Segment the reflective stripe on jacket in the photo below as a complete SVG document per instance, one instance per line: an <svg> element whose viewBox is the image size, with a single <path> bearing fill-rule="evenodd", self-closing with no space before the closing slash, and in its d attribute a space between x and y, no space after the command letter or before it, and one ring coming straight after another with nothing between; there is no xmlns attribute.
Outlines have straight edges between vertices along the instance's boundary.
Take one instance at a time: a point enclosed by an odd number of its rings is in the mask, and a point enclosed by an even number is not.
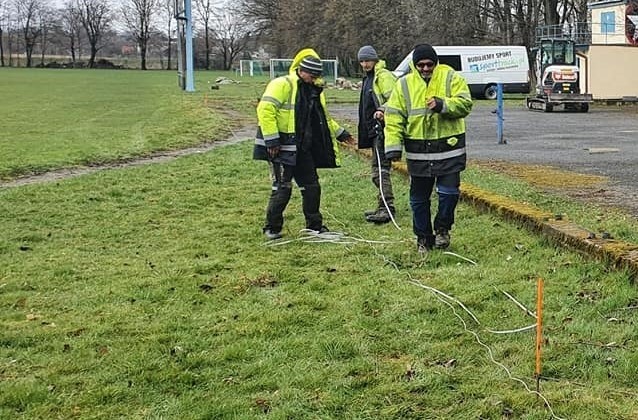
<svg viewBox="0 0 638 420"><path fill-rule="evenodd" d="M437 176L462 171L465 167L466 160L465 145L465 128L464 117L470 113L473 105L468 87L464 78L447 65L439 63L435 68L430 81L426 82L411 62L411 72L399 79L396 83L390 99L386 104L385 119L385 149L387 157L391 159L399 159L405 146L408 170L411 175L420 176ZM426 107L427 100L433 97L443 98L444 106L441 113L436 113Z"/></svg>
<svg viewBox="0 0 638 420"><path fill-rule="evenodd" d="M294 165L296 160L295 121L295 105L297 98L298 84L300 79L296 72L302 59L309 55L319 58L318 54L313 49L303 49L295 56L288 75L273 79L268 85L257 107L258 128L253 155L256 160L268 160L267 147L282 145L279 157L285 164ZM330 117L327 111L325 95L322 91L320 95L320 103L326 118L335 155L334 162L317 167L335 167L340 166L340 152L337 139L345 130ZM320 79L316 79L316 85L324 82Z"/></svg>

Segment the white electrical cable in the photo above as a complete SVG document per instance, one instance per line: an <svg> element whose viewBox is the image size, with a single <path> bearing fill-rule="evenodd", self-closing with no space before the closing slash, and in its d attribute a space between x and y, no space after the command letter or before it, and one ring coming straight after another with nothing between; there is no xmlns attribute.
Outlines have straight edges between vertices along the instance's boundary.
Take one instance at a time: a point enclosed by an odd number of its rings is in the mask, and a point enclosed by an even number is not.
<svg viewBox="0 0 638 420"><path fill-rule="evenodd" d="M475 332L469 329L465 321L456 311L451 303L437 296L434 296L439 300L447 305L452 310L454 314L461 322L465 331L473 335L478 344L486 349L492 362L503 369L511 380L521 383L529 394L531 393L536 395L544 401L545 405L551 413L552 417L558 420L565 420L555 414L548 400L544 395L537 391L530 389L526 382L519 378L513 376L508 368L503 364L495 360L491 348L481 341L479 335ZM418 280L413 279L409 273L407 273L410 283L423 286ZM462 307L469 312L463 305ZM427 287L423 287L429 289L434 289Z"/></svg>
<svg viewBox="0 0 638 420"><path fill-rule="evenodd" d="M511 330L500 330L502 331L487 329L485 330L487 331L494 334L508 334L521 332L530 330L536 328L537 324L537 323L531 325L517 329Z"/></svg>
<svg viewBox="0 0 638 420"><path fill-rule="evenodd" d="M380 154L376 145L373 145L377 162L377 168L379 176L379 183L378 187L379 187L380 196L394 226L399 230L401 230L400 226L397 223L394 217L393 213L390 209L383 192L383 180L381 163ZM388 177L391 177L390 172L388 172Z"/></svg>
<svg viewBox="0 0 638 420"><path fill-rule="evenodd" d="M448 251L446 251L442 253L444 254L454 256L465 261L470 263L474 265L477 265L477 263L472 260L455 253Z"/></svg>
<svg viewBox="0 0 638 420"><path fill-rule="evenodd" d="M510 299L526 313L536 319L537 319L537 315L533 312L528 309L523 305L515 299L515 298L505 291L501 290L502 293L504 294ZM498 290L497 288L494 289Z"/></svg>
<svg viewBox="0 0 638 420"><path fill-rule="evenodd" d="M408 282L412 284L430 291L434 294L435 298L445 304L451 309L453 313L461 322L465 331L473 335L478 344L486 349L490 360L505 371L509 379L521 383L527 392L536 395L543 400L553 419L566 420L556 415L547 399L544 395L537 391L530 389L526 382L519 378L513 376L509 369L503 364L499 362L495 359L491 348L481 341L479 335L475 332L469 329L465 321L457 312L452 304L447 300L442 298L441 296L449 297L448 295L434 288L425 285L413 278L409 272L405 272L408 278ZM479 325L479 323L475 316L462 304L457 300L450 297L451 301L460 305ZM397 272L402 273L394 262L387 259L384 255L380 255L385 262L393 266ZM535 325L523 328L527 330L537 326Z"/></svg>

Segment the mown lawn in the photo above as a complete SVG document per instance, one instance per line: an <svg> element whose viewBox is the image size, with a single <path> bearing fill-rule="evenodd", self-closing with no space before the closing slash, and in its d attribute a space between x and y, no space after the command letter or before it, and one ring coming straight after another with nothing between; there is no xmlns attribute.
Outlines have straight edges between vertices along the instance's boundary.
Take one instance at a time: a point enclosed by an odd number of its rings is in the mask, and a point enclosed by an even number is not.
<svg viewBox="0 0 638 420"><path fill-rule="evenodd" d="M347 153L342 169L321 171L325 224L346 236L336 243L303 241L300 196L296 190L286 214L285 243L268 247L260 231L270 186L265 164L252 161L250 140L162 164L103 171L66 180L0 190L0 418L48 419L55 418L169 418L173 419L250 418L523 418L633 419L638 417L636 330L638 293L626 273L557 246L521 227L462 204L453 233L453 255L437 251L423 258L416 253L407 201L408 182L395 175L399 228L366 224L361 213L375 201L367 161ZM586 222L608 224L632 238L635 223L612 211L601 221L587 214L603 212L542 193L524 183L483 169L470 169L465 177L473 183L551 210L555 205ZM205 132L223 133L233 121L214 115L247 115L264 82L259 80L216 91L165 95L207 113ZM503 292L535 311L536 279L545 278L543 373L540 389L551 410L516 378L534 390L534 331L502 334L492 333L528 326L536 322ZM206 141L196 129L179 144L170 143L170 119L158 119L167 137L147 149L181 146ZM101 142L105 150L135 119L122 124L116 112L104 114L103 124L115 134ZM80 163L41 156L40 169ZM135 156L128 136L119 152L99 159ZM54 120L40 130L42 138L57 142ZM149 72L159 91L174 89ZM12 166L10 154L0 154L0 167ZM40 110L33 104L24 108L34 121ZM348 100L350 93L335 91L335 99ZM96 114L97 95L85 113ZM138 89L122 81L121 93ZM81 149L81 141L56 148ZM189 113L179 113L179 119L189 120ZM37 157L31 148L23 156ZM203 84L211 76L198 75ZM150 104L144 115L154 114Z"/></svg>
<svg viewBox="0 0 638 420"><path fill-rule="evenodd" d="M3 122L0 134L0 179L36 173L57 168L117 161L148 154L153 151L177 149L228 136L233 120L223 109L214 109L208 99L207 80L199 80L199 92L184 95L177 86L176 72L155 71L67 70L1 68L0 72L1 88L0 114ZM214 79L215 74L204 73L201 77Z"/></svg>

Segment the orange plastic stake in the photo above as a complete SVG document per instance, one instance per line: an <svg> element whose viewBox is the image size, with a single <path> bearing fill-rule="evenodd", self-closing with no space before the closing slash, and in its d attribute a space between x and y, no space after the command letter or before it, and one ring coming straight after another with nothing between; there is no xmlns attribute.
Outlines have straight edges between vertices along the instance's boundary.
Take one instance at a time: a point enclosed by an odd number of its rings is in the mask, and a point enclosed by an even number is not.
<svg viewBox="0 0 638 420"><path fill-rule="evenodd" d="M543 297L543 290L544 282L542 278L538 278L537 283L537 308L536 313L537 317L536 340L536 361L535 372L537 392L539 391L540 378L541 374L541 358L542 336L542 319Z"/></svg>

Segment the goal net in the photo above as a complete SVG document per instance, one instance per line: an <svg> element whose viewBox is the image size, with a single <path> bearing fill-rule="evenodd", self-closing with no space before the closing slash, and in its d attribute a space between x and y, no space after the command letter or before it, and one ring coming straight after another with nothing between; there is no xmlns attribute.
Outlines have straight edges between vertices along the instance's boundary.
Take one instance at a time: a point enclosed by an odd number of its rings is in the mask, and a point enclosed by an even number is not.
<svg viewBox="0 0 638 420"><path fill-rule="evenodd" d="M268 60L240 60L240 66L239 70L240 72L240 76L265 76L269 74L270 64Z"/></svg>

